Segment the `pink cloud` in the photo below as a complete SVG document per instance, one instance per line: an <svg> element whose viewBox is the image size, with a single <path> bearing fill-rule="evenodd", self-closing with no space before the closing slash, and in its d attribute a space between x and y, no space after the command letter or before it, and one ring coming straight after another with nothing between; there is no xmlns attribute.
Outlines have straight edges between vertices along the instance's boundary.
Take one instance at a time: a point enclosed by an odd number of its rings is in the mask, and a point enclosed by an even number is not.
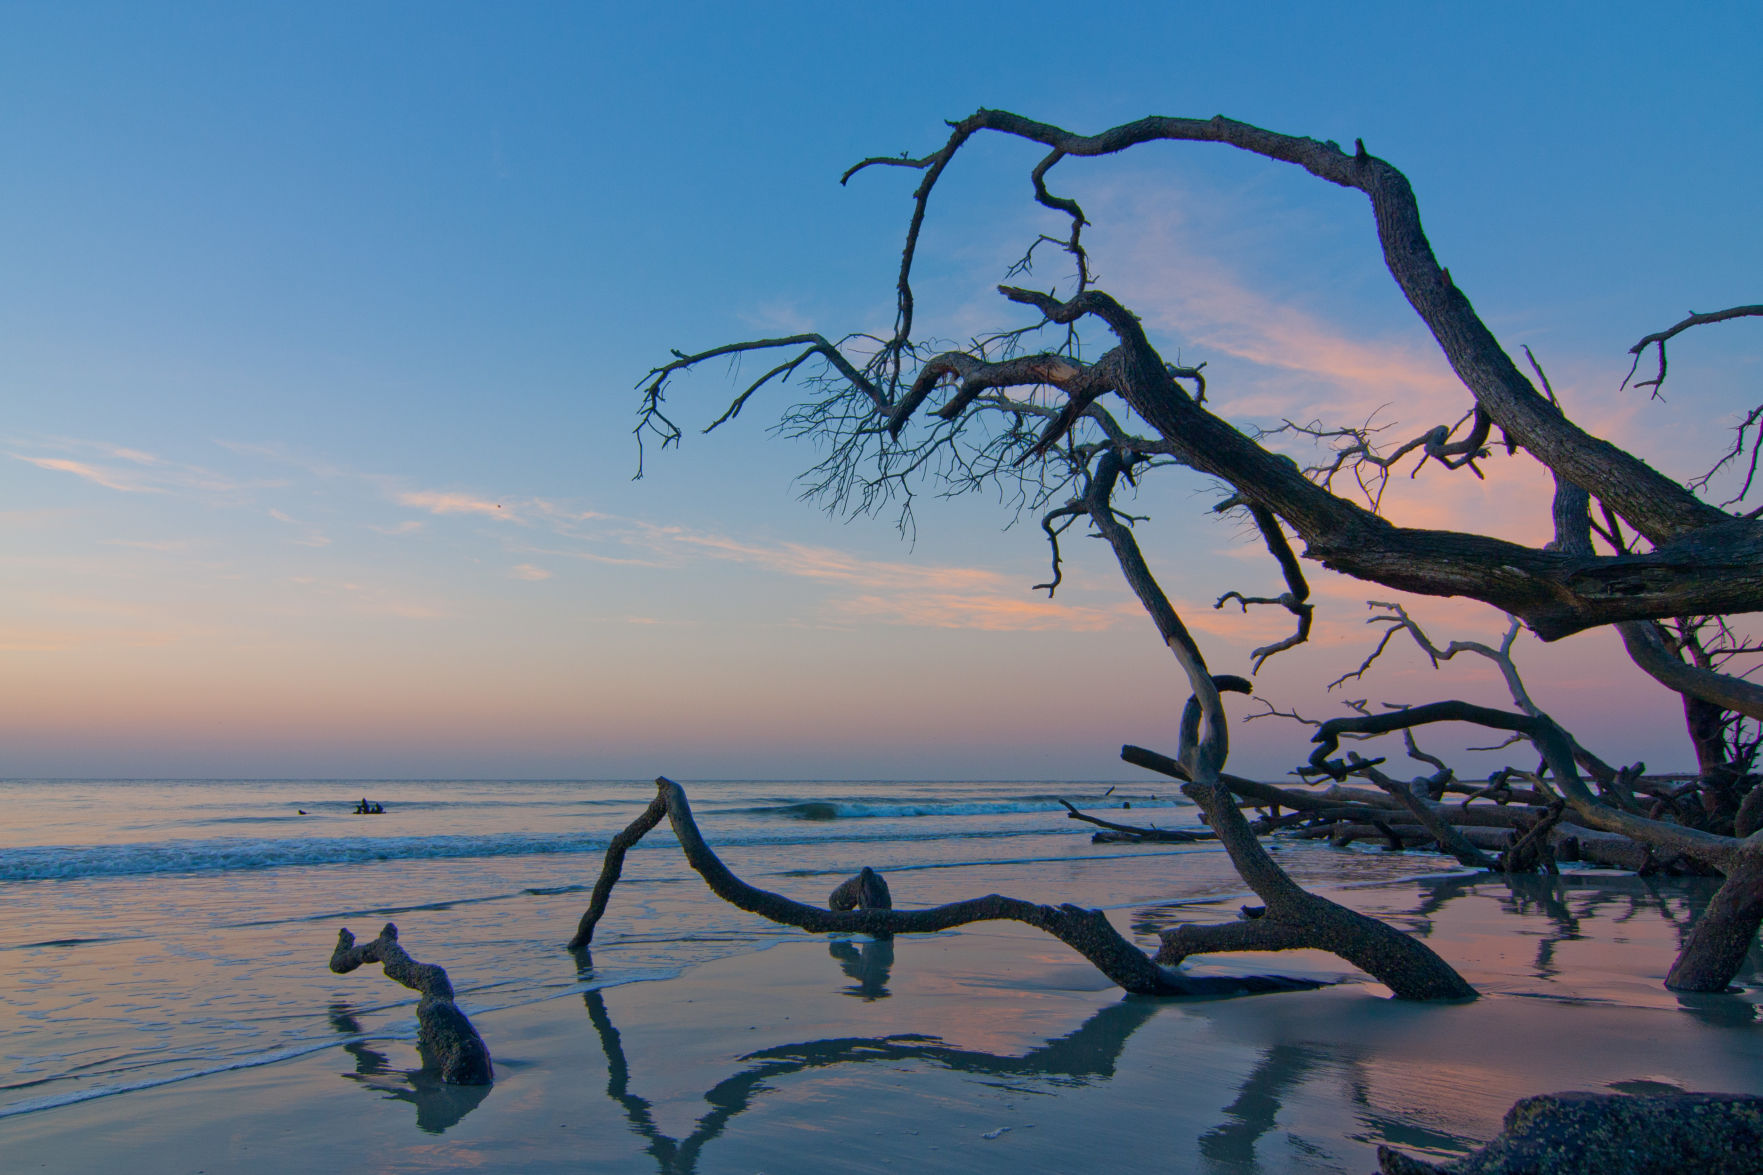
<svg viewBox="0 0 1763 1175"><path fill-rule="evenodd" d="M104 487L126 493L159 493L165 491L157 487L143 485L129 479L124 475L83 462L63 458L31 457L13 453L14 458L47 470L69 473Z"/></svg>
<svg viewBox="0 0 1763 1175"><path fill-rule="evenodd" d="M513 511L504 509L502 504L461 492L433 491L403 491L395 496L399 504L428 511L438 515L461 514L477 514L504 519L514 519Z"/></svg>

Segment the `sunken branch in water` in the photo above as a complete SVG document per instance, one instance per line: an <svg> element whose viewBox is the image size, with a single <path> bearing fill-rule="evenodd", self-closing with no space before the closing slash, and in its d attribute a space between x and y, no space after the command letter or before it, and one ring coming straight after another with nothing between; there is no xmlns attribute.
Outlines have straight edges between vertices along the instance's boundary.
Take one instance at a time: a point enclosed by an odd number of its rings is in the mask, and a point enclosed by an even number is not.
<svg viewBox="0 0 1763 1175"><path fill-rule="evenodd" d="M493 1080L493 1067L487 1046L455 1002L453 989L444 969L437 965L417 963L400 945L396 925L387 922L375 939L358 945L350 930L342 928L328 966L333 973L348 973L367 963L381 963L387 977L421 994L418 1006L418 1046L426 1065L438 1071L443 1081L463 1085L487 1085Z"/></svg>

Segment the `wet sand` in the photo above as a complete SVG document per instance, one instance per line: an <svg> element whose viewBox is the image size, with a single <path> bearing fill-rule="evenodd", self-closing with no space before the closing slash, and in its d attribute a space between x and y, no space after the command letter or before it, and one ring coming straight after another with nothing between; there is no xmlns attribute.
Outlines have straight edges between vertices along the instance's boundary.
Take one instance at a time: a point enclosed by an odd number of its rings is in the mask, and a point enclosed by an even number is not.
<svg viewBox="0 0 1763 1175"><path fill-rule="evenodd" d="M1510 891L1500 881L1447 879L1401 886L1344 891L1345 901L1415 927L1487 994L1463 1006L1401 1004L1327 955L1216 959L1212 970L1276 970L1350 980L1316 992L1197 1002L1125 998L1059 943L1021 927L999 926L884 943L810 938L696 967L680 978L570 994L476 1017L496 1059L497 1082L487 1090L438 1087L422 1076L408 1041L364 1041L269 1065L19 1116L0 1124L8 1171L122 1168L132 1173L342 1169L688 1172L1189 1170L1222 1172L1371 1171L1379 1142L1446 1157L1490 1136L1514 1098L1558 1089L1692 1089L1752 1092L1763 1087L1757 991L1679 999L1658 985L1682 928L1665 893L1633 879L1604 878ZM1224 905L1126 914L1122 928L1173 917L1226 918ZM341 984L365 1005L393 994L374 968ZM332 1021L347 1032L350 1007L339 1002ZM582 957L577 980L592 982L592 959Z"/></svg>

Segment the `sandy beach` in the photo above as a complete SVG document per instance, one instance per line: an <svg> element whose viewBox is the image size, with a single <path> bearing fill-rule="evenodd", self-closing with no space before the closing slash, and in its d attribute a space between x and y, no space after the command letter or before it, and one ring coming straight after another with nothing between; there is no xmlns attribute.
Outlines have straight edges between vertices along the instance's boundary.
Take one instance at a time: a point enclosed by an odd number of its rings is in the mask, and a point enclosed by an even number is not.
<svg viewBox="0 0 1763 1175"><path fill-rule="evenodd" d="M0 1123L8 1170L293 1171L328 1169L803 1173L817 1171L1071 1171L1147 1168L1225 1172L1372 1171L1378 1143L1446 1157L1487 1138L1517 1096L1561 1089L1753 1091L1763 1086L1755 958L1739 994L1677 998L1659 985L1695 884L1586 874L1558 879L1441 877L1336 890L1339 899L1420 931L1485 994L1464 1005L1403 1004L1327 956L1295 955L1206 961L1213 970L1270 970L1344 980L1315 992L1208 1001L1125 998L1064 946L1024 928L991 926L885 942L796 938L692 967L677 978L594 989L594 961L557 951L560 968L577 968L564 994L475 1017L496 1058L497 1080L488 1090L440 1087L421 1074L409 1040L347 1041L285 1061L17 1116ZM378 1006L402 994L373 968L336 979L332 1023L346 1034L353 1005ZM1235 902L1117 911L1120 927L1138 934L1170 917L1225 918ZM298 932L320 954L323 927Z"/></svg>

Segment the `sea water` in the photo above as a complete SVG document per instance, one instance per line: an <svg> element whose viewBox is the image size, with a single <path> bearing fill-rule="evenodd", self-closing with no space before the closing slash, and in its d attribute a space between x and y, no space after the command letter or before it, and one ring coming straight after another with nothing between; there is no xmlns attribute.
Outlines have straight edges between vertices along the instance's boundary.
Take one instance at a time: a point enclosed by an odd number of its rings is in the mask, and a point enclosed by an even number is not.
<svg viewBox="0 0 1763 1175"><path fill-rule="evenodd" d="M445 966L468 1012L575 994L585 985L565 950L609 842L655 795L648 781L118 781L0 782L0 1118L374 1039L411 1037L415 996L370 970L338 977L325 966L340 926L368 939L393 920L412 956ZM1061 797L1106 817L1171 828L1196 826L1196 811L1171 788L1075 783L710 781L688 784L700 829L733 869L752 883L821 905L841 878L867 865L885 872L900 906L926 905L991 892L1104 907L1144 906L1242 889L1216 845L1092 845L1090 827L1066 819ZM687 867L665 823L635 848L594 945L593 987L664 978L707 960L802 937L716 900ZM1438 868L1436 860L1300 852L1314 864L1301 875L1377 878ZM357 814L364 799L384 813Z"/></svg>
<svg viewBox="0 0 1763 1175"><path fill-rule="evenodd" d="M689 869L665 823L633 850L593 945L591 971L565 951L611 840L655 795L648 781L280 781L9 781L0 786L0 1121L319 1052L414 1037L414 996L371 967L340 977L326 967L340 927L367 939L392 920L413 957L445 966L468 1014L677 976L695 965L808 937L727 906ZM1170 828L1197 827L1197 811L1169 787L1088 783L697 781L687 785L701 831L728 865L751 883L816 905L862 865L883 871L899 907L918 907L989 893L1106 908L1145 946L1192 904L1241 893L1244 887L1216 844L1092 844L1092 827L1067 819L1060 798L1111 820ZM1438 855L1333 850L1313 842L1273 840L1268 846L1301 883L1359 887L1452 870ZM1425 934L1439 898L1402 886L1379 912ZM1554 934L1550 951L1571 952L1578 934ZM1673 918L1688 920L1681 897L1667 897ZM357 814L364 799L384 813Z"/></svg>

